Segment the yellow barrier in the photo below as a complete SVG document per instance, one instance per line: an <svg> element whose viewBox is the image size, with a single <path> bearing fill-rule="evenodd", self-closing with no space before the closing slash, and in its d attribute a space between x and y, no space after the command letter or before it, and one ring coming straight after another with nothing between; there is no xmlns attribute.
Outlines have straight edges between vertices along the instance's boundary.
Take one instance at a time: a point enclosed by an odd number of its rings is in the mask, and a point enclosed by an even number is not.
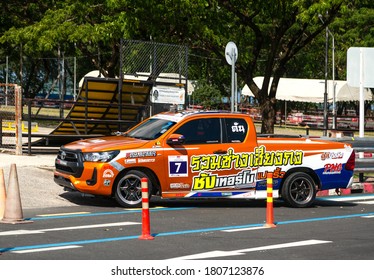
<svg viewBox="0 0 374 280"><path fill-rule="evenodd" d="M10 131L15 131L15 121L5 120L2 121L2 126L3 130ZM33 122L31 124L31 131L33 132L37 132L39 131L38 124L39 123ZM22 127L22 132L27 132L28 130L28 122L26 121L24 121L21 123Z"/></svg>

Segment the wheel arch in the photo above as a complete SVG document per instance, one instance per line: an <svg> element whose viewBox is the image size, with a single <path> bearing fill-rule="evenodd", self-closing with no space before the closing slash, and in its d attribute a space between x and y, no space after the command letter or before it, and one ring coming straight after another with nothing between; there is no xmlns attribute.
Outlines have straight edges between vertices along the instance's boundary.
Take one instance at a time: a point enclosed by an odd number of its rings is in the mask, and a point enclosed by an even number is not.
<svg viewBox="0 0 374 280"><path fill-rule="evenodd" d="M302 172L307 174L311 176L316 185L316 190L317 192L320 188L321 184L320 179L314 170L310 168L304 167L296 167L289 170L288 170L282 179L281 185L279 189L279 194L281 197L281 193L285 180L286 182L286 178L290 176L292 174L298 172Z"/></svg>

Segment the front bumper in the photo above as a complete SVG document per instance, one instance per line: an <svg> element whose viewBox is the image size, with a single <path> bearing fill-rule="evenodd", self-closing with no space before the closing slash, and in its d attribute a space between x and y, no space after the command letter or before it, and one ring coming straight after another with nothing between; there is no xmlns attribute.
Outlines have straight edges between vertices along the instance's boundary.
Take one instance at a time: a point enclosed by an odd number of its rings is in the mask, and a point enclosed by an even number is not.
<svg viewBox="0 0 374 280"><path fill-rule="evenodd" d="M69 179L57 174L55 174L54 177L54 182L59 185L65 188L67 188L71 190L77 191L77 190L71 182L70 179Z"/></svg>

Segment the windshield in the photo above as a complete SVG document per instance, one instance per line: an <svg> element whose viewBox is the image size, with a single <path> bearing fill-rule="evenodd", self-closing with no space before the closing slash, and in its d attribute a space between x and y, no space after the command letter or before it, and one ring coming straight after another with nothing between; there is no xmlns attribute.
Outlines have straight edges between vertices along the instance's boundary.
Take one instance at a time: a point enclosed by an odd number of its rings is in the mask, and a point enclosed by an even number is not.
<svg viewBox="0 0 374 280"><path fill-rule="evenodd" d="M140 139L151 140L158 138L168 130L174 125L177 123L169 120L159 119L153 118L155 119L148 119L148 120L129 132L124 135L126 136Z"/></svg>

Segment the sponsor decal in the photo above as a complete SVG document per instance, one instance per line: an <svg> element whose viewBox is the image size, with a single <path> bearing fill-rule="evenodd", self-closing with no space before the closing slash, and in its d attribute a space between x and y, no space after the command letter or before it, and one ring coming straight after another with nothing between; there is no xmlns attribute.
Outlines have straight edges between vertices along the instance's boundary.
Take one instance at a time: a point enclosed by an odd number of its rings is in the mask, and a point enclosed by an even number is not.
<svg viewBox="0 0 374 280"><path fill-rule="evenodd" d="M338 163L334 164L326 164L324 165L324 169L323 174L340 174L342 170L342 163Z"/></svg>
<svg viewBox="0 0 374 280"><path fill-rule="evenodd" d="M252 190L247 192L243 194L242 193L242 197L247 198L254 198L256 194L256 191L254 190Z"/></svg>
<svg viewBox="0 0 374 280"><path fill-rule="evenodd" d="M238 122L234 122L234 125L231 127L232 131L232 132L237 133L245 133L245 129L244 125L239 125L239 123Z"/></svg>
<svg viewBox="0 0 374 280"><path fill-rule="evenodd" d="M170 189L189 189L190 187L190 185L189 184L179 183L171 183L170 185Z"/></svg>
<svg viewBox="0 0 374 280"><path fill-rule="evenodd" d="M154 157L158 154L154 151L137 151L139 152L134 152L126 153L126 158L133 158L150 157Z"/></svg>
<svg viewBox="0 0 374 280"><path fill-rule="evenodd" d="M263 167L276 167L273 173L273 178L278 179L284 178L285 172L280 168L286 165L301 165L303 161L303 151L299 150L281 151L266 151L265 146L255 147L254 152L246 153L236 153L232 147L228 149L227 154L221 155L197 155L191 157L190 167L192 172L199 172L193 179L192 190L210 190L214 188L222 188L226 187L235 188L254 188L256 180L263 180L267 178L268 171L256 173L251 171L252 168ZM221 176L213 173L214 171L227 170L235 170L242 170L236 174Z"/></svg>
<svg viewBox="0 0 374 280"><path fill-rule="evenodd" d="M280 178L280 179L284 177L285 173L280 167L277 167L273 172L273 179L276 179ZM268 171L264 171L266 172L258 172L257 175L257 180L262 180L267 179Z"/></svg>
<svg viewBox="0 0 374 280"><path fill-rule="evenodd" d="M255 174L248 170L244 170L234 175L225 176L221 176L214 174L202 172L197 176L193 176L193 183L192 190L210 190L214 188L224 188L229 187L242 188L240 187L247 188L250 186L254 187Z"/></svg>
<svg viewBox="0 0 374 280"><path fill-rule="evenodd" d="M225 192L220 194L222 195L220 196L230 196L234 194L231 192Z"/></svg>
<svg viewBox="0 0 374 280"><path fill-rule="evenodd" d="M144 163L155 162L155 159L153 158L139 158L138 161L138 163Z"/></svg>
<svg viewBox="0 0 374 280"><path fill-rule="evenodd" d="M303 160L303 151L298 150L294 151L266 151L265 146L255 147L254 153L235 153L233 148L228 148L227 154L221 155L200 155L191 157L191 172L222 170L241 169L246 169L254 167L267 166L301 165Z"/></svg>
<svg viewBox="0 0 374 280"><path fill-rule="evenodd" d="M104 181L104 186L110 186L111 182L112 181L107 179L105 180Z"/></svg>
<svg viewBox="0 0 374 280"><path fill-rule="evenodd" d="M108 169L104 170L103 174L103 178L112 178L114 177L114 173L111 169Z"/></svg>
<svg viewBox="0 0 374 280"><path fill-rule="evenodd" d="M134 158L135 159L125 159L125 164L133 164L137 162L138 161Z"/></svg>
<svg viewBox="0 0 374 280"><path fill-rule="evenodd" d="M168 159L169 173L169 177L188 177L188 156L184 155L182 156L169 156Z"/></svg>
<svg viewBox="0 0 374 280"><path fill-rule="evenodd" d="M325 152L321 154L321 160L332 159L342 159L344 155L344 153L342 152Z"/></svg>

